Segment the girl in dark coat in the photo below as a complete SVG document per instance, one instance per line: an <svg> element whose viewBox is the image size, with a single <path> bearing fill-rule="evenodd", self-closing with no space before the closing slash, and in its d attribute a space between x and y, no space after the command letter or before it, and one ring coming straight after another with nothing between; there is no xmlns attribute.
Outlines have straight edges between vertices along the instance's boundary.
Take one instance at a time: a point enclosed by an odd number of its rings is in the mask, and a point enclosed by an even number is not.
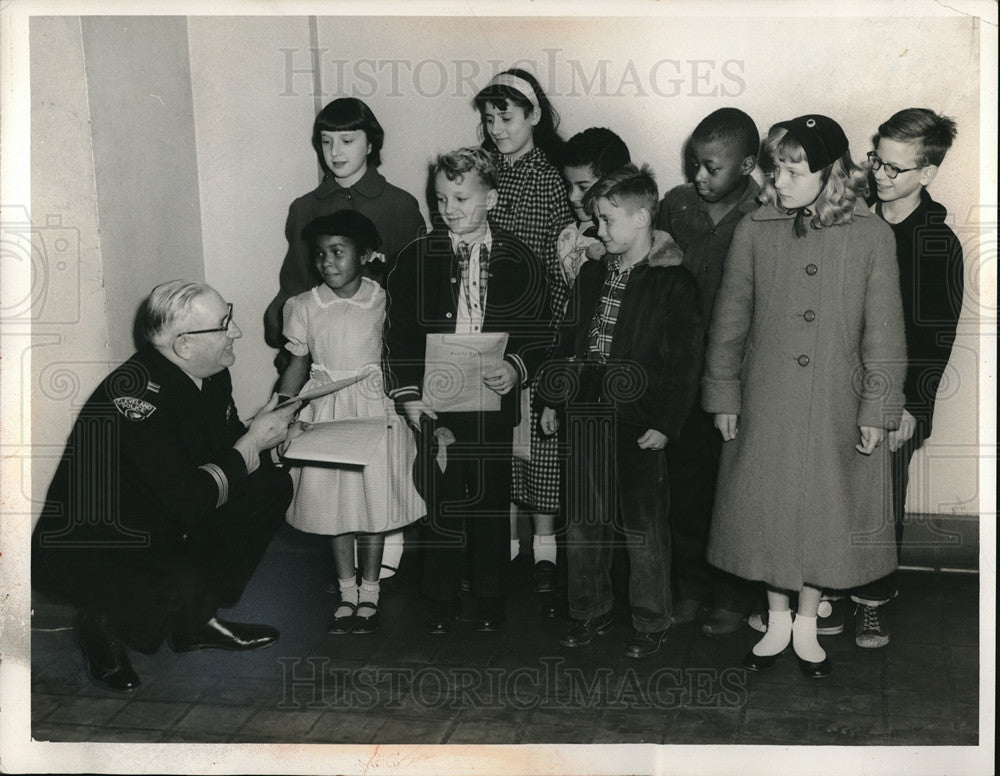
<svg viewBox="0 0 1000 776"><path fill-rule="evenodd" d="M772 126L765 145L775 168L764 188L764 206L741 222L734 235L711 324L703 384L703 401L724 441L708 554L710 563L746 579L763 580L768 586L769 624L765 636L744 659L745 667L762 671L791 643L807 677L829 676L830 665L816 638L816 615L821 589L843 589L882 576L896 566L890 499L883 486L888 465L884 434L899 425L906 358L898 277L892 232L863 207L867 173L852 162L846 137L835 120L811 114ZM794 624L789 606L789 592L799 593Z"/></svg>

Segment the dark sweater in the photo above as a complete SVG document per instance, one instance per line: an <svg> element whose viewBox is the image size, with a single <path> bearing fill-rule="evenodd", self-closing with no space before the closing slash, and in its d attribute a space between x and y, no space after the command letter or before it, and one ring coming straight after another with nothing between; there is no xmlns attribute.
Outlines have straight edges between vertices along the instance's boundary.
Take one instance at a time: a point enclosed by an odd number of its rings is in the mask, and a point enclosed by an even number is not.
<svg viewBox="0 0 1000 776"><path fill-rule="evenodd" d="M962 247L954 232L945 224L947 210L923 190L919 206L899 224L889 224L895 234L906 335L908 364L904 386L905 408L916 418L925 438L931 435L934 406L939 384L952 350L964 292L964 271ZM875 208L877 215L883 215L880 201Z"/></svg>

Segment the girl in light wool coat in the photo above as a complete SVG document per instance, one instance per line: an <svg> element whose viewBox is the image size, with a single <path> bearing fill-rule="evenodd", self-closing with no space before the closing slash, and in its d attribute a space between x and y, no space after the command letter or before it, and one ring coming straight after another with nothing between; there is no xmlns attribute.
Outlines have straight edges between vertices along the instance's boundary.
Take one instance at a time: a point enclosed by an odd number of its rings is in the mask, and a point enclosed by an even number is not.
<svg viewBox="0 0 1000 776"><path fill-rule="evenodd" d="M703 383L703 406L725 439L708 551L710 563L738 576L768 584L769 629L744 660L745 668L764 671L791 642L806 677L829 676L832 667L816 637L816 616L821 589L845 589L880 577L896 566L884 431L899 426L906 355L894 239L888 227L865 209L866 170L853 164L844 130L828 116L808 115L774 125L764 147L775 167L764 188L763 206L740 223L734 236L711 323ZM794 623L788 597L799 594Z"/></svg>

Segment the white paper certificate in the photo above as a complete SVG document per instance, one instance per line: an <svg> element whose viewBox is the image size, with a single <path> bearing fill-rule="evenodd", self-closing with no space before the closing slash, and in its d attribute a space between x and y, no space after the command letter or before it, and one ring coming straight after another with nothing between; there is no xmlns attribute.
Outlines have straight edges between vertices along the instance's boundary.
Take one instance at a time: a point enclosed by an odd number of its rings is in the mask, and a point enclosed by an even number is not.
<svg viewBox="0 0 1000 776"><path fill-rule="evenodd" d="M385 418L358 418L323 422L313 424L290 442L284 458L324 463L365 466L373 460L385 435L389 420Z"/></svg>
<svg viewBox="0 0 1000 776"><path fill-rule="evenodd" d="M477 334L428 334L426 339L425 372L423 390L423 400L432 410L451 412L495 412L500 410L501 396L483 384L483 375L495 369L502 363L508 339L508 333L481 333Z"/></svg>

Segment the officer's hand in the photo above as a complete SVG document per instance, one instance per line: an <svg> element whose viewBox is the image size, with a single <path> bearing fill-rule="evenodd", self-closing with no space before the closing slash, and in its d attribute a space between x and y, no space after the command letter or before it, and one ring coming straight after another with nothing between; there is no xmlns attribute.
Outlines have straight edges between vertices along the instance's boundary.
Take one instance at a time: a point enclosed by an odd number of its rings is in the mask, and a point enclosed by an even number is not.
<svg viewBox="0 0 1000 776"><path fill-rule="evenodd" d="M279 402L277 394L273 394L269 401L261 409L250 422L246 435L251 439L259 451L267 450L285 440L296 411L300 408L301 402L295 402L279 410L273 410Z"/></svg>
<svg viewBox="0 0 1000 776"><path fill-rule="evenodd" d="M310 424L304 421L294 421L288 429L286 437L278 446L278 452L280 456L284 455L293 439L309 429Z"/></svg>

